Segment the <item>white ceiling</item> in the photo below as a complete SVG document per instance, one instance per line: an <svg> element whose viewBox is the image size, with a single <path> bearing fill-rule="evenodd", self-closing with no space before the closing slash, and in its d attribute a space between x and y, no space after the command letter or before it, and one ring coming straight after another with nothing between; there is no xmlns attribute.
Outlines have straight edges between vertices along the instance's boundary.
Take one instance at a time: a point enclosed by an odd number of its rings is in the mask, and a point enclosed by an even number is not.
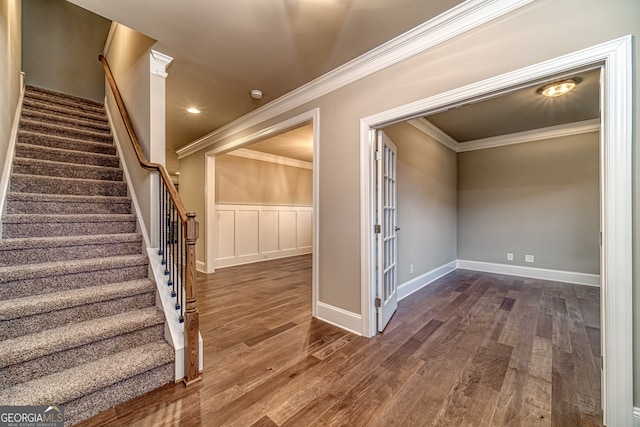
<svg viewBox="0 0 640 427"><path fill-rule="evenodd" d="M167 166L171 174L176 172L175 150L215 130L241 116L289 92L459 4L463 0L230 0L226 1L194 0L188 3L171 0L109 0L68 0L95 13L134 29L156 40L154 49L173 57L167 80ZM596 118L600 115L598 108L599 79L597 71L578 73L582 81L569 96L551 99L536 94L538 85L519 89L504 95L429 116L428 120L459 143L500 135ZM306 161L312 161L311 126L307 125L247 148ZM264 91L264 99L257 101L248 96L251 88ZM202 112L196 115L185 112L192 105Z"/></svg>
<svg viewBox="0 0 640 427"><path fill-rule="evenodd" d="M561 78L576 78L581 80L574 90L563 96L552 98L545 97L537 93L537 89L547 83L557 81L559 77L550 77L543 82L538 82L531 86L520 88L505 94L428 116L427 120L462 145L466 142L492 137L595 119L600 117L599 93L600 89L600 69L593 70L580 72Z"/></svg>
<svg viewBox="0 0 640 427"><path fill-rule="evenodd" d="M68 0L86 9L136 30L156 40L154 49L175 58L168 70L167 89L167 149L176 149L291 91L461 3L461 0L193 0L186 2L171 0ZM249 95L250 89L261 89L265 94L261 101L252 100ZM202 111L198 116L188 115L184 109L193 105Z"/></svg>

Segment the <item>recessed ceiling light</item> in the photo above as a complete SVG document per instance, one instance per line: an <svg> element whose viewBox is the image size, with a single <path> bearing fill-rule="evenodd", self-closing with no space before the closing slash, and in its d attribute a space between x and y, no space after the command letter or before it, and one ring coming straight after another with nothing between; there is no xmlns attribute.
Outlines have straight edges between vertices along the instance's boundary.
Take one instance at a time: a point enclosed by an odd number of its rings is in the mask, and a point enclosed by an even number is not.
<svg viewBox="0 0 640 427"><path fill-rule="evenodd" d="M539 88L537 92L547 97L556 97L564 95L568 93L575 88L575 86L579 83L579 79L568 79L552 83Z"/></svg>
<svg viewBox="0 0 640 427"><path fill-rule="evenodd" d="M262 99L263 95L263 92L260 90L255 89L250 91L251 97L255 99Z"/></svg>
<svg viewBox="0 0 640 427"><path fill-rule="evenodd" d="M196 108L192 107L187 109L188 112L194 114L199 114L200 112L200 110Z"/></svg>

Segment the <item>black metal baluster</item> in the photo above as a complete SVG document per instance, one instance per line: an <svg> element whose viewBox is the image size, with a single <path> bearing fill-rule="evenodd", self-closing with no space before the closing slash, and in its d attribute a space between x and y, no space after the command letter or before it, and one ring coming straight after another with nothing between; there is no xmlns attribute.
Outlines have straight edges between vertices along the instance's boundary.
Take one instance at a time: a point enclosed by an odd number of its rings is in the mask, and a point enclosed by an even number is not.
<svg viewBox="0 0 640 427"><path fill-rule="evenodd" d="M179 289L180 294L182 295L186 278L186 237L185 230L186 224L181 222L180 227L181 238L179 244L182 249L181 268L181 277ZM184 322L184 307L183 307L180 314L180 323Z"/></svg>
<svg viewBox="0 0 640 427"><path fill-rule="evenodd" d="M168 190L165 185L165 196L168 202L164 213L165 223L164 250L167 255L167 260L165 264L165 268L164 275L167 276L169 275L169 263L168 256L169 258L168 247L168 228L170 220L169 216L170 208L170 204L172 204L172 200L170 199Z"/></svg>
<svg viewBox="0 0 640 427"><path fill-rule="evenodd" d="M158 216L158 220L161 224L158 224L158 234L159 232L158 241L158 255L164 258L164 253L162 250L162 211L164 208L164 196L163 198L164 193L163 190L164 182L161 178L158 183L158 205L159 209Z"/></svg>

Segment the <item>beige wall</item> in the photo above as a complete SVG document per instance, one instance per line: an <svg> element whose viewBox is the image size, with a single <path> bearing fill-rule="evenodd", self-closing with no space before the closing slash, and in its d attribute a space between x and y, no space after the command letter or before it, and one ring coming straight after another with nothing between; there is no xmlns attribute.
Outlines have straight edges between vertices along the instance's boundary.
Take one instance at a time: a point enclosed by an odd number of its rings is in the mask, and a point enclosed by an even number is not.
<svg viewBox="0 0 640 427"><path fill-rule="evenodd" d="M462 153L458 154L458 255L459 259L595 274L599 274L600 251L599 242L599 133L592 133ZM535 263L524 263L525 254L535 255ZM506 261L507 252L514 253L514 262Z"/></svg>
<svg viewBox="0 0 640 427"><path fill-rule="evenodd" d="M63 0L28 0L23 2L22 27L23 34L22 69L26 74L26 82L30 84L102 102L104 98L103 72L97 57L103 49L111 21Z"/></svg>
<svg viewBox="0 0 640 427"><path fill-rule="evenodd" d="M456 259L457 255L457 195L456 153L437 142L407 123L401 123L383 129L397 147L397 224L401 229L398 233L398 284L404 283ZM414 273L410 273L410 264L414 264Z"/></svg>
<svg viewBox="0 0 640 427"><path fill-rule="evenodd" d="M0 62L0 167L4 168L15 113L20 94L21 46L21 1L7 0L0 0L0 58L3 58Z"/></svg>
<svg viewBox="0 0 640 427"><path fill-rule="evenodd" d="M216 203L237 204L285 205L311 206L313 202L312 197L312 170L294 167L230 155L216 156L216 170L215 185Z"/></svg>
<svg viewBox="0 0 640 427"><path fill-rule="evenodd" d="M196 213L196 219L199 223L199 237L196 243L196 260L204 264L206 260L206 236L205 199L206 195L205 190L205 186L201 183L206 183L205 168L205 155L200 156L191 156L180 160L179 193L186 209Z"/></svg>
<svg viewBox="0 0 640 427"><path fill-rule="evenodd" d="M107 59L126 106L137 136L147 156L149 152L150 128L150 77L149 50L155 41L124 26L118 25L113 38ZM107 95L107 107L115 124L115 131L123 150L124 158L128 168L144 222L150 235L152 207L150 200L152 175L140 167L129 137L122 122L110 88L105 85L105 91Z"/></svg>
<svg viewBox="0 0 640 427"><path fill-rule="evenodd" d="M640 35L640 3L636 0L538 0L507 15L322 97L314 101L236 135L246 135L315 107L320 107L319 182L319 300L355 313L360 313L360 191L359 120L364 117L566 54L630 34ZM181 186L190 186L199 200L187 207L194 209L204 208L204 154L204 150L180 160ZM636 390L640 391L640 325L637 310L635 317ZM639 199L636 195L634 199L634 242L636 249L640 241L638 226ZM634 256L634 286L637 290L640 282L640 257ZM198 168L187 175L198 180L187 181L182 171L191 166ZM636 84L634 91L634 104L638 105L640 87ZM640 150L635 150L636 171L640 164ZM637 126L640 110L635 108L633 121ZM635 295L635 307L640 307L640 290ZM640 74L637 67L634 72L635 82L640 81ZM640 184L640 174L635 173L636 190ZM635 56L640 58L640 51L636 39ZM640 403L640 396L637 391L636 403Z"/></svg>

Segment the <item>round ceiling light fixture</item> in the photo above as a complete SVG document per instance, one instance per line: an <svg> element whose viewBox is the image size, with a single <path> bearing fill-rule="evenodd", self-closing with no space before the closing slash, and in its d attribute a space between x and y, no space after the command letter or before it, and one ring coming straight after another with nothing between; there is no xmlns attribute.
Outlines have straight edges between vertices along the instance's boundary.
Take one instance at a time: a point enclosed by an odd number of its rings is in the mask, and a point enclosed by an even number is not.
<svg viewBox="0 0 640 427"><path fill-rule="evenodd" d="M258 99L256 100L262 99L263 95L263 93L261 90L255 89L250 91L251 97L254 99Z"/></svg>
<svg viewBox="0 0 640 427"><path fill-rule="evenodd" d="M538 89L537 92L542 95L546 97L556 97L564 95L568 93L574 89L576 85L580 82L580 79L574 78L570 79L567 79L548 84Z"/></svg>
<svg viewBox="0 0 640 427"><path fill-rule="evenodd" d="M187 109L188 112L194 114L199 114L200 112L200 110L194 107L191 107Z"/></svg>

